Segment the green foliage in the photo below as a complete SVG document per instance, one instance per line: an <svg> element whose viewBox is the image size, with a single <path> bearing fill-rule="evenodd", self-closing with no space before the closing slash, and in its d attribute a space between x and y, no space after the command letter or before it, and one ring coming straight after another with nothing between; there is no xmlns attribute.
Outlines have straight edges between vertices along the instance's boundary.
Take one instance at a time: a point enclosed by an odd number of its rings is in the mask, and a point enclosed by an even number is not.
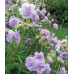
<svg viewBox="0 0 74 74"><path fill-rule="evenodd" d="M59 37L57 38L61 40L66 38L68 34L68 28L66 26L65 28L61 26L60 26L58 30L57 31L53 30L52 32L55 33L55 36Z"/></svg>
<svg viewBox="0 0 74 74"><path fill-rule="evenodd" d="M59 20L60 18L61 23L64 27L67 26L68 26L68 1L66 0L46 0L48 1L45 0L45 7L49 13L50 12L52 14L60 15L59 16Z"/></svg>

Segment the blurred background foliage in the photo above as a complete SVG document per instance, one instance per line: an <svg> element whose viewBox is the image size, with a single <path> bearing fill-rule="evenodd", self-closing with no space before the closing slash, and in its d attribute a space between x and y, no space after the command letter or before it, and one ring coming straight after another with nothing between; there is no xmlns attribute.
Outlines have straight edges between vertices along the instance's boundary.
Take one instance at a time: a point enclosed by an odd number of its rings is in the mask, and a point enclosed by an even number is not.
<svg viewBox="0 0 74 74"><path fill-rule="evenodd" d="M50 12L52 18L53 16L53 19L56 15L56 19L60 21L60 24L64 27L68 27L68 0L29 0L30 2L35 3L36 3L36 5L40 4L40 9L45 8L46 8L47 12Z"/></svg>
<svg viewBox="0 0 74 74"><path fill-rule="evenodd" d="M52 14L59 15L59 19L58 19L64 27L67 26L68 26L68 0L44 0L45 6L45 7L49 13L50 12Z"/></svg>

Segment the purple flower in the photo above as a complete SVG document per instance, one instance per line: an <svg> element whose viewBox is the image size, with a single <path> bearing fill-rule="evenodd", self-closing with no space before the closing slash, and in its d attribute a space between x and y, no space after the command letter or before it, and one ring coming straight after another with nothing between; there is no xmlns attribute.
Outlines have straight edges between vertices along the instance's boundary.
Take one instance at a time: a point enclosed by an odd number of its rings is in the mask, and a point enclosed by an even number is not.
<svg viewBox="0 0 74 74"><path fill-rule="evenodd" d="M66 52L62 52L60 55L60 58L65 59L68 57L67 53Z"/></svg>
<svg viewBox="0 0 74 74"><path fill-rule="evenodd" d="M10 29L6 38L7 42L11 41L10 42L11 44L13 41L13 37L15 33L15 32L11 30Z"/></svg>
<svg viewBox="0 0 74 74"><path fill-rule="evenodd" d="M6 12L7 11L9 11L10 7L10 5L5 5Z"/></svg>
<svg viewBox="0 0 74 74"><path fill-rule="evenodd" d="M68 72L64 69L66 68L64 66L61 71L61 74L66 74Z"/></svg>
<svg viewBox="0 0 74 74"><path fill-rule="evenodd" d="M62 41L58 40L58 44L62 44Z"/></svg>
<svg viewBox="0 0 74 74"><path fill-rule="evenodd" d="M28 70L29 68L29 71L35 71L34 59L33 57L27 57L25 62L26 62L25 66L26 66Z"/></svg>
<svg viewBox="0 0 74 74"><path fill-rule="evenodd" d="M31 40L29 37L28 39L29 43Z"/></svg>
<svg viewBox="0 0 74 74"><path fill-rule="evenodd" d="M17 24L18 20L17 18L11 18L9 21L9 25L13 27Z"/></svg>
<svg viewBox="0 0 74 74"><path fill-rule="evenodd" d="M42 25L39 25L39 30L43 29L42 28Z"/></svg>
<svg viewBox="0 0 74 74"><path fill-rule="evenodd" d="M30 42L31 40L29 37L26 41L25 43L24 41L25 46L28 42L29 45L32 43Z"/></svg>
<svg viewBox="0 0 74 74"><path fill-rule="evenodd" d="M59 53L63 52L60 50L61 44L57 44L55 47L56 51Z"/></svg>
<svg viewBox="0 0 74 74"><path fill-rule="evenodd" d="M45 22L47 21L44 19L40 21Z"/></svg>
<svg viewBox="0 0 74 74"><path fill-rule="evenodd" d="M21 2L27 2L29 0L24 0Z"/></svg>
<svg viewBox="0 0 74 74"><path fill-rule="evenodd" d="M19 32L15 31L15 32L11 30L10 29L6 38L7 42L8 42L12 43L14 39L16 43L19 44L20 42L20 38L21 40Z"/></svg>
<svg viewBox="0 0 74 74"><path fill-rule="evenodd" d="M21 16L25 19L26 18L30 18L31 16L31 14L36 14L36 11L34 10L35 6L36 5L32 4L25 3L21 6L23 7L19 9L20 15L23 15Z"/></svg>
<svg viewBox="0 0 74 74"><path fill-rule="evenodd" d="M42 29L40 33L45 36L46 36L50 35L50 31L49 31L46 29Z"/></svg>
<svg viewBox="0 0 74 74"><path fill-rule="evenodd" d="M27 47L25 47L25 50L29 48Z"/></svg>
<svg viewBox="0 0 74 74"><path fill-rule="evenodd" d="M49 64L46 64L46 70L43 72L46 74L50 74L51 69Z"/></svg>
<svg viewBox="0 0 74 74"><path fill-rule="evenodd" d="M53 43L49 43L51 44L49 45L53 47L55 45Z"/></svg>
<svg viewBox="0 0 74 74"><path fill-rule="evenodd" d="M39 25L40 28L42 28L42 25Z"/></svg>
<svg viewBox="0 0 74 74"><path fill-rule="evenodd" d="M39 12L41 11L38 9L36 9L37 14Z"/></svg>
<svg viewBox="0 0 74 74"><path fill-rule="evenodd" d="M9 22L6 22L5 25L8 29L10 27Z"/></svg>
<svg viewBox="0 0 74 74"><path fill-rule="evenodd" d="M18 4L22 3L20 2L19 0Z"/></svg>
<svg viewBox="0 0 74 74"><path fill-rule="evenodd" d="M51 63L53 63L53 60L51 59L48 61Z"/></svg>
<svg viewBox="0 0 74 74"><path fill-rule="evenodd" d="M53 37L53 42L54 44L58 44L58 38L56 36L54 39Z"/></svg>
<svg viewBox="0 0 74 74"><path fill-rule="evenodd" d="M53 38L55 35L55 33L52 33L51 37Z"/></svg>
<svg viewBox="0 0 74 74"><path fill-rule="evenodd" d="M11 0L13 2L16 0Z"/></svg>
<svg viewBox="0 0 74 74"><path fill-rule="evenodd" d="M58 26L55 22L53 25L53 29L54 27L57 31L58 27Z"/></svg>
<svg viewBox="0 0 74 74"><path fill-rule="evenodd" d="M24 45L26 45L26 42L24 42Z"/></svg>
<svg viewBox="0 0 74 74"><path fill-rule="evenodd" d="M26 41L26 42L30 42L31 40L29 37Z"/></svg>
<svg viewBox="0 0 74 74"><path fill-rule="evenodd" d="M41 20L42 22L46 22L48 19L49 18L45 16L45 19Z"/></svg>
<svg viewBox="0 0 74 74"><path fill-rule="evenodd" d="M44 15L46 14L46 9L44 7L41 11L41 14Z"/></svg>
<svg viewBox="0 0 74 74"><path fill-rule="evenodd" d="M47 16L50 16L50 13L48 13Z"/></svg>
<svg viewBox="0 0 74 74"><path fill-rule="evenodd" d="M33 19L33 23L37 23L37 20L39 20L39 16L35 14L32 14L31 16Z"/></svg>
<svg viewBox="0 0 74 74"><path fill-rule="evenodd" d="M5 28L5 34L7 34L7 30Z"/></svg>
<svg viewBox="0 0 74 74"><path fill-rule="evenodd" d="M30 45L31 43L32 42L27 43Z"/></svg>
<svg viewBox="0 0 74 74"><path fill-rule="evenodd" d="M39 52L35 52L35 54L34 58L40 60L44 60L44 56L43 52L37 53Z"/></svg>
<svg viewBox="0 0 74 74"><path fill-rule="evenodd" d="M42 74L45 70L46 69L45 65L45 61L44 60L38 61L40 60L36 60L35 63L35 67L37 74Z"/></svg>
<svg viewBox="0 0 74 74"><path fill-rule="evenodd" d="M13 6L14 8L19 4L14 4Z"/></svg>
<svg viewBox="0 0 74 74"><path fill-rule="evenodd" d="M61 43L62 41L62 45L66 45L67 43L67 39L62 39Z"/></svg>
<svg viewBox="0 0 74 74"><path fill-rule="evenodd" d="M50 48L51 47L48 47L48 51Z"/></svg>
<svg viewBox="0 0 74 74"><path fill-rule="evenodd" d="M5 0L5 4L7 4L9 1L10 0Z"/></svg>
<svg viewBox="0 0 74 74"><path fill-rule="evenodd" d="M49 18L45 16L45 20L47 21L48 19Z"/></svg>
<svg viewBox="0 0 74 74"><path fill-rule="evenodd" d="M38 27L39 27L39 25L35 23L31 23L31 25Z"/></svg>

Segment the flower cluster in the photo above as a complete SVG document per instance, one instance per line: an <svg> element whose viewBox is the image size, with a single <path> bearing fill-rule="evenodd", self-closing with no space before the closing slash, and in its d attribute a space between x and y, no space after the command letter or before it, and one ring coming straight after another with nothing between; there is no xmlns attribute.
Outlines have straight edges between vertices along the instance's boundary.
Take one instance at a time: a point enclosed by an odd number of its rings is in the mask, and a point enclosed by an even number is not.
<svg viewBox="0 0 74 74"><path fill-rule="evenodd" d="M28 67L26 68L30 70L28 71L36 71L37 73L38 74L42 74L44 72L46 74L50 74L51 69L49 64L47 63L45 64L44 56L43 52L37 53L39 52L35 52L35 56L34 57L30 57L32 56L26 58L26 62L25 66Z"/></svg>
<svg viewBox="0 0 74 74"><path fill-rule="evenodd" d="M41 11L41 14L44 15L45 15L47 11L46 10L44 7Z"/></svg>
<svg viewBox="0 0 74 74"><path fill-rule="evenodd" d="M29 37L24 43L25 46L26 44L25 50L28 49L28 46L26 46L31 44L31 39Z"/></svg>
<svg viewBox="0 0 74 74"><path fill-rule="evenodd" d="M42 20L40 21L45 22L48 20L48 17L45 16L46 17Z"/></svg>
<svg viewBox="0 0 74 74"><path fill-rule="evenodd" d="M8 66L9 63L11 63L10 67L11 66L12 68L12 64L13 64L13 70L14 69L15 69L14 66L16 64L17 64L18 68L14 71L16 71L19 67L20 72L21 73L25 72L23 73L27 74L27 73L27 71L23 71L26 70L24 67L23 63L22 63L25 58L25 65L29 71L34 71L32 72L28 72L28 73L32 74L31 73L35 72L37 74L65 74L67 73L68 55L67 51L68 49L68 44L67 39L58 40L60 39L56 36L55 37L55 33L52 33L55 29L55 32L59 27L59 26L54 19L51 19L52 15L50 17L50 14L47 10L46 12L46 8L42 8L46 5L43 3L42 2L43 6L40 8L41 3L36 3L35 5L33 4L28 3L28 0L18 1L20 0L5 0L5 40L6 47L5 45L6 50L5 55L6 53L6 65L5 70L6 68L6 74L8 74L11 69ZM18 63L20 62L21 63L20 68L19 65ZM31 53L31 54L29 57L28 55ZM13 59L10 59L11 57L11 55ZM13 56L12 55L13 55L17 56L15 57ZM34 52L34 56L32 55ZM21 69L20 69L21 68L23 68L25 69ZM19 33L20 30L20 35ZM17 50L12 50L15 49ZM53 31L51 31L52 29ZM44 56L45 54L45 58ZM64 64L65 62L65 66ZM52 72L51 70L52 68ZM38 49L40 50L37 50ZM7 61L8 60L10 61ZM61 71L58 71L59 70Z"/></svg>
<svg viewBox="0 0 74 74"><path fill-rule="evenodd" d="M58 40L58 42L55 47L56 51L59 53L63 52L64 49L67 48L67 43L68 45L67 39L63 39L62 41Z"/></svg>
<svg viewBox="0 0 74 74"><path fill-rule="evenodd" d="M51 39L53 39L53 44L58 44L58 39L59 38L55 37Z"/></svg>
<svg viewBox="0 0 74 74"><path fill-rule="evenodd" d="M10 5L5 5L5 10L8 12L10 8Z"/></svg>
<svg viewBox="0 0 74 74"><path fill-rule="evenodd" d="M9 3L9 0L5 0L5 4Z"/></svg>

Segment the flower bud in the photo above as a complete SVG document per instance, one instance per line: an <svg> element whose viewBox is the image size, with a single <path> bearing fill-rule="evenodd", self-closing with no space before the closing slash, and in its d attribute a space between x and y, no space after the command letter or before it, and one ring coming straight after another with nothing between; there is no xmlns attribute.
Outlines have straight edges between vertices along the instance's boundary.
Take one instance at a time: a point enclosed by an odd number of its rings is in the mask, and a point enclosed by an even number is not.
<svg viewBox="0 0 74 74"><path fill-rule="evenodd" d="M52 54L49 54L47 55L53 58L56 56L53 52Z"/></svg>
<svg viewBox="0 0 74 74"><path fill-rule="evenodd" d="M42 43L42 40L39 40L38 42L39 44Z"/></svg>
<svg viewBox="0 0 74 74"><path fill-rule="evenodd" d="M51 42L54 40L52 37Z"/></svg>
<svg viewBox="0 0 74 74"><path fill-rule="evenodd" d="M34 37L37 39L39 39L39 36Z"/></svg>
<svg viewBox="0 0 74 74"><path fill-rule="evenodd" d="M58 62L64 64L63 58L62 60L59 56L57 59Z"/></svg>
<svg viewBox="0 0 74 74"><path fill-rule="evenodd" d="M13 28L17 29L16 28L18 29L22 27L22 26L23 25L19 24Z"/></svg>
<svg viewBox="0 0 74 74"><path fill-rule="evenodd" d="M47 39L48 41L47 37L44 37L46 41Z"/></svg>
<svg viewBox="0 0 74 74"><path fill-rule="evenodd" d="M66 45L63 47L67 48L69 46Z"/></svg>
<svg viewBox="0 0 74 74"><path fill-rule="evenodd" d="M51 54L51 57L54 58L56 56L53 52L53 54Z"/></svg>
<svg viewBox="0 0 74 74"><path fill-rule="evenodd" d="M51 59L48 61L51 63L53 63L53 60Z"/></svg>
<svg viewBox="0 0 74 74"><path fill-rule="evenodd" d="M49 62L52 58L49 56L47 56L47 59Z"/></svg>
<svg viewBox="0 0 74 74"><path fill-rule="evenodd" d="M47 60L51 63L53 63L53 59L49 56L47 56Z"/></svg>
<svg viewBox="0 0 74 74"><path fill-rule="evenodd" d="M5 16L7 16L7 13L5 13Z"/></svg>

